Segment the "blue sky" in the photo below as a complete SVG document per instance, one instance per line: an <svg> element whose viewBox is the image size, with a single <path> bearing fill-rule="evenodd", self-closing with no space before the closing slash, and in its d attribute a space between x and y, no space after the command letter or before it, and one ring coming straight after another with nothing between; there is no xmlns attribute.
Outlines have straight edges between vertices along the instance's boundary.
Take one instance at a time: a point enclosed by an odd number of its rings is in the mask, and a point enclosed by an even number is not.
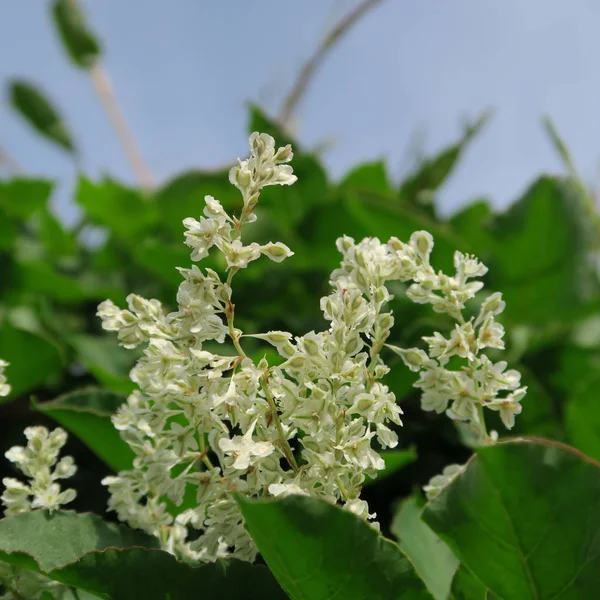
<svg viewBox="0 0 600 600"><path fill-rule="evenodd" d="M324 158L334 178L358 161L385 158L392 174L399 175L411 166L409 147L418 138L430 153L457 138L462 120L492 106L496 116L469 151L438 199L444 211L452 211L475 197L488 196L500 207L509 204L539 172L563 170L539 122L542 115L549 112L570 148L581 173L595 183L600 157L600 34L600 2L588 0L384 0L333 50L298 111L297 136L306 147L316 146L326 140L335 142ZM187 168L220 165L246 152L246 102L256 100L272 112L293 82L298 69L333 22L356 3L342 0L306 0L302 2L275 0L203 2L199 0L89 0L85 4L91 21L105 47L105 63L124 111L153 174L160 182ZM37 82L64 111L83 149L85 171L95 178L106 172L128 183L134 179L84 72L73 67L66 59L49 20L49 3L38 0L0 0L0 84L17 75ZM59 212L68 220L75 214L67 194L75 173L68 157L32 133L3 103L0 113L0 141L29 173L57 178L62 186L55 200Z"/></svg>

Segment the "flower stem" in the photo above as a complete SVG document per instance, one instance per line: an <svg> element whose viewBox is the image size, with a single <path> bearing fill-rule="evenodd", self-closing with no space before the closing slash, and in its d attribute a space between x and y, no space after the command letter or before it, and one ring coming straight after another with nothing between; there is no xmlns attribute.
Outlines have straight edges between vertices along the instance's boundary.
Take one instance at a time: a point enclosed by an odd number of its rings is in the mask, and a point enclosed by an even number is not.
<svg viewBox="0 0 600 600"><path fill-rule="evenodd" d="M283 430L282 426L274 399L268 387L268 375L266 370L260 381L261 387L264 393L270 408L273 419L277 429L284 454L289 464L295 473L298 473L299 469L288 441Z"/></svg>

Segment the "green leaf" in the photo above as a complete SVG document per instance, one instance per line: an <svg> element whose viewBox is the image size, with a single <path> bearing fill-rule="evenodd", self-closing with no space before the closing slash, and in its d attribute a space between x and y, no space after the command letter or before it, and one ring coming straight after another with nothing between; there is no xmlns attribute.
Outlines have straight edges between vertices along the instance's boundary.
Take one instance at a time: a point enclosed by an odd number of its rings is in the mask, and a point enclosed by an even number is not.
<svg viewBox="0 0 600 600"><path fill-rule="evenodd" d="M139 190L125 187L114 181L107 179L96 183L82 177L79 180L75 197L76 202L83 208L88 218L98 225L106 227L122 242L129 246L135 246L139 240L147 236L159 220L159 214L154 200L145 196L143 192Z"/></svg>
<svg viewBox="0 0 600 600"><path fill-rule="evenodd" d="M58 272L49 262L36 261L19 262L18 280L20 287L29 292L33 292L65 303L77 303L88 297L87 291L81 284L75 276L71 276Z"/></svg>
<svg viewBox="0 0 600 600"><path fill-rule="evenodd" d="M418 203L423 194L437 190L446 180L454 168L468 144L473 138L485 126L492 114L488 111L479 116L473 123L467 124L461 137L457 142L449 146L435 156L424 161L415 172L405 179L401 185L398 193L399 197L409 201Z"/></svg>
<svg viewBox="0 0 600 600"><path fill-rule="evenodd" d="M459 563L456 557L444 542L421 520L422 500L415 495L404 500L400 505L391 526L391 531L398 540L401 549L413 564L416 571L423 580L436 600L448 600L451 584Z"/></svg>
<svg viewBox="0 0 600 600"><path fill-rule="evenodd" d="M68 127L53 104L40 89L27 82L20 80L14 80L9 83L9 100L14 109L40 134L69 152L76 153L76 145Z"/></svg>
<svg viewBox="0 0 600 600"><path fill-rule="evenodd" d="M249 531L271 571L292 600L328 600L335 597L346 600L412 600L432 598L423 583L417 576L411 564L396 545L354 515L326 502L312 498L297 496L276 500L258 501L239 496L237 499Z"/></svg>
<svg viewBox="0 0 600 600"><path fill-rule="evenodd" d="M47 207L50 195L52 191L53 185L51 181L39 179L14 178L0 181L0 208L7 216L21 220L27 219L36 213L43 211Z"/></svg>
<svg viewBox="0 0 600 600"><path fill-rule="evenodd" d="M128 350L118 345L113 337L106 336L102 337L81 334L68 336L68 344L75 350L77 361L82 365L105 387L109 388L110 391L121 394L129 394L137 386L129 379L129 373L140 353L135 350Z"/></svg>
<svg viewBox="0 0 600 600"><path fill-rule="evenodd" d="M35 510L0 520L0 557L5 562L46 573L62 567L77 560L86 553L111 548L143 547L148 548L158 548L158 540L152 536L126 527L105 522L98 516L89 513L79 514L72 511L54 511L51 515L46 511Z"/></svg>
<svg viewBox="0 0 600 600"><path fill-rule="evenodd" d="M588 257L590 248L591 232L582 207L582 198L576 187L567 180L546 176L537 180L519 201L510 207L506 213L497 217L494 227L493 257L489 262L489 280L492 287L502 292L507 304L505 316L514 322L539 325L571 319L579 313L596 279L591 273Z"/></svg>
<svg viewBox="0 0 600 600"><path fill-rule="evenodd" d="M59 377L62 371L63 361L61 351L55 344L43 337L16 327L5 322L0 324L0 356L11 364L6 368L6 376L12 388L11 394L1 400L6 401L23 395L27 392L46 383L53 377Z"/></svg>
<svg viewBox="0 0 600 600"><path fill-rule="evenodd" d="M565 600L595 597L600 584L600 517L600 465L566 445L539 440L517 439L507 442L480 448L460 476L426 507L423 516L426 523L449 545L461 562L494 594L503 600L548 600L559 597Z"/></svg>
<svg viewBox="0 0 600 600"><path fill-rule="evenodd" d="M34 403L35 409L49 416L78 438L113 470L118 471L131 469L134 456L133 452L130 448L121 438L111 421L112 416L125 400L125 397L105 390L93 388L84 388L63 395L49 402Z"/></svg>
<svg viewBox="0 0 600 600"><path fill-rule="evenodd" d="M493 221L492 210L488 202L484 200L480 200L470 204L454 215L450 220L450 225L457 236L468 242L470 251L485 263L491 250L493 242L489 227Z"/></svg>
<svg viewBox="0 0 600 600"><path fill-rule="evenodd" d="M107 523L95 515L60 511L49 514L39 510L0 520L0 559L5 562L43 574L52 579L111 600L129 600L133 598L148 600L186 600L197 597L200 590L202 600L237 600L242 597L251 600L284 600L284 595L266 568L235 561L222 562L196 567L178 561L174 556L156 548L157 540L143 533Z"/></svg>
<svg viewBox="0 0 600 600"><path fill-rule="evenodd" d="M492 596L485 585L467 569L460 564L452 581L450 600L493 600Z"/></svg>
<svg viewBox="0 0 600 600"><path fill-rule="evenodd" d="M52 7L53 19L61 40L66 50L75 64L82 68L90 68L101 53L100 44L88 25L84 13L77 0L56 0Z"/></svg>
<svg viewBox="0 0 600 600"><path fill-rule="evenodd" d="M359 165L346 174L338 186L342 189L350 189L356 191L368 191L383 194L393 194L393 189L390 183L385 162L380 160Z"/></svg>
<svg viewBox="0 0 600 600"><path fill-rule="evenodd" d="M50 256L58 258L75 254L77 247L77 241L74 234L66 229L61 222L51 211L47 209L42 210L36 220L37 228L37 234L46 251Z"/></svg>

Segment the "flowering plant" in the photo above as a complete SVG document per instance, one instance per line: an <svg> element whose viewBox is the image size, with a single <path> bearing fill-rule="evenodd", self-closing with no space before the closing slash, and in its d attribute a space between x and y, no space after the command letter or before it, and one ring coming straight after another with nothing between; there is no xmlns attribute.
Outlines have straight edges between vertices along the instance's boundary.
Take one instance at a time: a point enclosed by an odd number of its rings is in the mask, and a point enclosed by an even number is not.
<svg viewBox="0 0 600 600"><path fill-rule="evenodd" d="M419 598L431 597L433 584L426 572L416 570L396 545L387 545L361 492L366 477L374 478L386 465L380 451L398 446L402 410L385 381L390 369L383 360L386 352L399 354L406 367L417 373L422 409L445 414L468 429L483 457L492 449L501 457L509 445L498 444L498 434L486 427L486 409L498 412L505 426L512 429L526 391L519 373L485 354L486 349L503 350L504 328L495 319L506 307L499 291L482 299L475 313L469 305L481 291L487 268L474 257L456 251L453 275L435 271L430 262L434 241L428 231L416 231L409 240L366 238L358 242L345 235L336 242L343 259L330 278L331 291L319 303L328 328L299 335L283 331L245 333L236 326L234 275L262 256L278 263L294 255L283 242L243 243L245 228L254 221L261 191L267 186L292 184L297 180L290 165L293 155L290 145L278 148L270 135L254 133L250 138L250 157L232 168L228 177L243 197L239 216L228 213L217 199L207 195L202 217L184 220L192 261L202 261L214 247L224 258L225 275L209 268L179 268L183 278L177 293L177 309L170 312L157 300L129 294L125 310L106 300L97 309L104 329L116 332L120 344L126 348L145 347L130 376L137 388L113 416L113 424L135 456L132 467L102 480L110 492L109 509L133 529L144 532L143 545L159 546L171 569L233 559L253 563L259 551L287 593L294 598L325 598L321 595L305 595L290 550L296 538L311 554L315 536L305 535L294 519L312 519L324 528L323 564L334 560L335 522L345 525L339 540L363 539L375 554L375 575L386 565L392 575L373 597L391 598L390 589L399 584ZM58 456L67 438L63 429L27 428L28 447L14 447L5 454L31 482L5 477L2 499L8 519L25 518L35 508L46 508L49 520L76 497L72 489L61 490L58 480L75 475L73 458ZM424 347L402 348L386 343L395 320L388 304L392 298L386 283L402 283L410 300L452 317L456 324L448 337L436 332L423 338ZM6 586L5 598L18 598L25 585L32 597L68 597L82 580L86 590L103 593L107 588L74 576L69 562L49 570L40 567L29 579L18 563L0 572ZM432 524L473 470L472 463L448 466L424 488L433 509ZM250 337L275 349L279 359L253 361L243 348ZM273 523L279 523L287 541L277 547L261 526L263 511ZM351 598L365 597L331 568L325 576ZM283 518L279 507L295 508L295 516ZM0 361L0 394L8 389ZM109 546L95 547L90 552L105 552ZM104 553L97 563L107 569ZM445 531L446 519L436 530Z"/></svg>

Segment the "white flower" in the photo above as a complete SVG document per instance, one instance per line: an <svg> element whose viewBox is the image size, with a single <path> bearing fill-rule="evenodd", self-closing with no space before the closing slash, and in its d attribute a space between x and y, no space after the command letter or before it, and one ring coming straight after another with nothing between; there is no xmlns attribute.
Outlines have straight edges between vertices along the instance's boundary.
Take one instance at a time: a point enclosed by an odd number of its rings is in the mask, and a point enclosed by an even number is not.
<svg viewBox="0 0 600 600"><path fill-rule="evenodd" d="M527 387L523 387L513 392L504 398L497 399L486 405L489 408L499 412L502 422L509 429L513 428L515 421L515 415L522 413L522 406L520 403L526 394Z"/></svg>
<svg viewBox="0 0 600 600"><path fill-rule="evenodd" d="M231 455L234 457L233 468L239 470L246 470L250 465L255 463L254 458L265 458L274 452L275 448L272 443L267 441L257 442L252 439L253 432L257 422L255 420L243 436L234 436L232 439L224 438L219 439L219 446L226 455Z"/></svg>
<svg viewBox="0 0 600 600"><path fill-rule="evenodd" d="M282 262L286 258L291 257L294 253L286 245L280 242L275 243L269 242L270 243L260 246L260 252L264 255L268 257L275 262Z"/></svg>
<svg viewBox="0 0 600 600"><path fill-rule="evenodd" d="M77 470L72 457L68 456L58 460L58 454L67 441L67 434L60 427L50 432L43 426L25 428L25 435L28 441L26 447L14 446L5 453L6 458L15 464L18 468L31 481L25 484L13 478L5 478L2 482L5 488L1 498L7 516L16 514L38 508L44 508L52 511L58 509L62 505L70 503L76 496L75 490L69 489L62 491L60 485L55 480L68 478L74 475Z"/></svg>
<svg viewBox="0 0 600 600"><path fill-rule="evenodd" d="M245 247L240 240L236 239L231 242L223 240L218 244L226 259L228 268L243 268L247 267L248 263L253 261L260 257L261 251L260 246L256 243L252 243Z"/></svg>
<svg viewBox="0 0 600 600"><path fill-rule="evenodd" d="M456 478L464 472L466 466L464 465L452 464L445 467L442 474L434 476L423 488L424 491L428 500L431 500L441 493L441 491L451 484Z"/></svg>

